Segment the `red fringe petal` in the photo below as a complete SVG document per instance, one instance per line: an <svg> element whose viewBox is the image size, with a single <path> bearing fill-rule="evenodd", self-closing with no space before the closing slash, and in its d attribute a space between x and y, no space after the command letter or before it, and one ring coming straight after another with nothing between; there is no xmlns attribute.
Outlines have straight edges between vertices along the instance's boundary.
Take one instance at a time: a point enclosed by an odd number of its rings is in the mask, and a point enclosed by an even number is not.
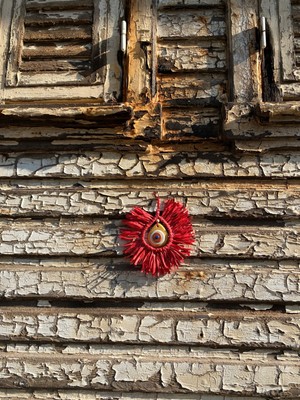
<svg viewBox="0 0 300 400"><path fill-rule="evenodd" d="M191 251L190 247L194 242L194 233L188 211L182 204L172 200L166 201L164 209L161 215L161 219L165 221L169 226L170 231L169 234L172 239L164 247L151 249L151 246L147 246L143 243L142 236L145 229L148 225L154 223L156 217L150 214L139 207L135 207L132 211L127 214L123 223L124 227L121 229L120 238L125 241L124 248L124 254L129 257L132 264L136 266L141 264L142 268L142 272L156 276L164 275L179 267L185 257L189 256Z"/></svg>

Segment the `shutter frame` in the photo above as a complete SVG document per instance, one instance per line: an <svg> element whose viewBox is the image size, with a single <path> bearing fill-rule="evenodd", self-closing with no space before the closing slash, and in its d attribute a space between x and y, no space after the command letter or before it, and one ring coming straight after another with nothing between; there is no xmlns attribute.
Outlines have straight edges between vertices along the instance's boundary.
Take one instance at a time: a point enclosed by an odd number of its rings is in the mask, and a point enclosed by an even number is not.
<svg viewBox="0 0 300 400"><path fill-rule="evenodd" d="M119 19L124 17L123 0L114 0L109 3L105 0L93 0L94 7L93 14L93 19L90 26L91 30L91 40L90 44L91 54L89 64L92 68L84 70L80 69L83 64L79 58L74 61L69 69L67 56L59 62L51 62L52 66L48 72L47 60L49 60L49 55L43 59L43 54L40 58L45 70L34 70L35 64L25 63L21 64L24 51L23 40L26 29L24 30L26 0L13 0L11 4L11 19L9 43L2 57L3 61L7 64L4 82L2 83L3 89L2 99L10 101L18 100L63 99L97 99L104 102L113 101L118 103L121 93L121 87L122 69L117 60L119 48ZM53 4L67 4L67 9L71 9L71 4L76 2L68 0L58 2L47 0L46 5ZM70 29L71 33L76 31L78 27L75 22ZM39 1L28 0L31 4L34 3L38 10ZM75 40L74 43L81 44L80 40ZM46 41L49 45L52 37ZM60 70L53 68L57 64ZM41 8L45 6L45 0L43 2ZM23 66L30 67L28 71ZM63 70L66 64L67 69Z"/></svg>
<svg viewBox="0 0 300 400"><path fill-rule="evenodd" d="M300 68L297 68L295 61L295 52L293 20L293 12L292 7L291 0L286 0L284 1L279 1L278 4L279 21L281 53L281 57L282 77L283 81L300 81Z"/></svg>

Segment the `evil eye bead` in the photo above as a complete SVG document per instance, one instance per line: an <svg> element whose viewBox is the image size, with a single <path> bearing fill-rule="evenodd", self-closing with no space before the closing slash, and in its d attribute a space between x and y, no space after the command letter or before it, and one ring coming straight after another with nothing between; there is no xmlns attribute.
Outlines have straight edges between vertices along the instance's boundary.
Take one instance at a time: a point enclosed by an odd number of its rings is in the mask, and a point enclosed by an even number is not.
<svg viewBox="0 0 300 400"><path fill-rule="evenodd" d="M150 230L147 236L147 240L150 245L157 248L164 246L168 241L168 233L164 226L160 223L158 222L153 225L153 226Z"/></svg>

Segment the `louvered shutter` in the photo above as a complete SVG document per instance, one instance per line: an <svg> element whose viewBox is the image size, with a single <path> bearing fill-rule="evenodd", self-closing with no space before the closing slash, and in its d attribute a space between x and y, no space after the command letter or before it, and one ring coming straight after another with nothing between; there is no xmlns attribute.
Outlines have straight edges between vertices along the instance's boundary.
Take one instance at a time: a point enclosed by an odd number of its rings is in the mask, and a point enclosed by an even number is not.
<svg viewBox="0 0 300 400"><path fill-rule="evenodd" d="M99 98L106 101L119 99L121 88L121 67L118 62L119 40L119 26L123 13L122 0L114 0L110 2L102 0L12 0L11 21L9 32L9 41L7 47L7 65L4 85L7 89L3 95L9 99L34 97L39 98L38 92L39 88L44 88L40 93L40 97L51 98L60 97L69 98Z"/></svg>
<svg viewBox="0 0 300 400"><path fill-rule="evenodd" d="M273 41L274 52L281 51L278 60L279 64L278 69L280 72L278 85L282 95L283 100L295 100L300 99L300 0L278 0L275 2L278 12L278 18L274 13L270 12L269 23L274 26L278 20L278 36L279 40L277 42L277 35L274 28L271 32ZM271 7L275 7L270 0Z"/></svg>

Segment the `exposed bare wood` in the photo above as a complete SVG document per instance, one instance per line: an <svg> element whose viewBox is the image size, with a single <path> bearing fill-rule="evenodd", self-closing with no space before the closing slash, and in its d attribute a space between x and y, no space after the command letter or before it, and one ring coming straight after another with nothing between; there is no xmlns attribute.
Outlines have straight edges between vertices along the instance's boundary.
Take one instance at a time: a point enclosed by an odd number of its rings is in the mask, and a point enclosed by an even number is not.
<svg viewBox="0 0 300 400"><path fill-rule="evenodd" d="M93 5L93 0L62 0L64 1L58 0L26 0L26 9L29 10L49 10L54 9L58 10L62 9L64 10L77 8L78 9L82 9L91 8Z"/></svg>
<svg viewBox="0 0 300 400"><path fill-rule="evenodd" d="M229 17L231 22L229 40L230 44L231 64L230 76L231 84L232 100L238 103L243 102L251 102L257 100L260 96L259 62L257 49L256 36L256 29L258 25L258 18L257 2L252 0L231 0L228 2L229 8Z"/></svg>
<svg viewBox="0 0 300 400"><path fill-rule="evenodd" d="M147 104L154 93L152 93L152 84L151 80L155 77L152 75L151 66L153 62L153 37L154 21L152 20L153 12L153 2L150 0L132 0L131 12L128 30L128 35L130 39L128 43L128 71L126 97L127 101L137 104Z"/></svg>
<svg viewBox="0 0 300 400"><path fill-rule="evenodd" d="M219 73L203 74L198 74L183 74L174 79L174 75L170 74L161 76L158 82L161 100L165 106L201 105L206 106L220 106L220 103L224 97L226 89L225 75Z"/></svg>
<svg viewBox="0 0 300 400"><path fill-rule="evenodd" d="M50 42L55 41L74 40L78 41L89 40L89 42L92 38L92 30L91 26L75 26L71 28L73 29L68 28L54 27L50 27L46 29L42 29L26 28L24 36L24 42L33 42L48 41Z"/></svg>
<svg viewBox="0 0 300 400"><path fill-rule="evenodd" d="M48 71L54 71L59 73L61 71L68 71L72 70L77 71L78 75L81 71L81 73L86 74L92 70L92 64L89 59L83 60L77 60L68 59L64 60L58 60L52 61L48 60L36 61L26 61L21 63L19 70L22 72L31 72L35 74L39 71L39 72ZM25 80L20 80L21 82ZM36 78L39 79L39 76Z"/></svg>
<svg viewBox="0 0 300 400"><path fill-rule="evenodd" d="M92 11L87 10L81 11L77 10L65 11L60 13L52 10L47 12L40 9L35 13L31 12L27 12L25 18L25 26L34 26L38 25L42 26L47 27L55 25L76 25L87 24L91 25L93 21L93 15Z"/></svg>
<svg viewBox="0 0 300 400"><path fill-rule="evenodd" d="M71 45L68 43L64 42L45 46L41 46L31 45L24 46L22 55L23 61L28 59L32 60L41 58L41 53L43 59L70 58L85 58L91 56L91 44L77 44Z"/></svg>
<svg viewBox="0 0 300 400"><path fill-rule="evenodd" d="M164 108L162 117L164 125L164 133L163 138L166 140L173 140L177 142L186 140L191 141L198 141L201 139L214 139L220 136L221 128L221 123L219 110L215 108L210 108L206 107L206 108L197 109L195 110L191 108L187 114L186 109L174 108Z"/></svg>

